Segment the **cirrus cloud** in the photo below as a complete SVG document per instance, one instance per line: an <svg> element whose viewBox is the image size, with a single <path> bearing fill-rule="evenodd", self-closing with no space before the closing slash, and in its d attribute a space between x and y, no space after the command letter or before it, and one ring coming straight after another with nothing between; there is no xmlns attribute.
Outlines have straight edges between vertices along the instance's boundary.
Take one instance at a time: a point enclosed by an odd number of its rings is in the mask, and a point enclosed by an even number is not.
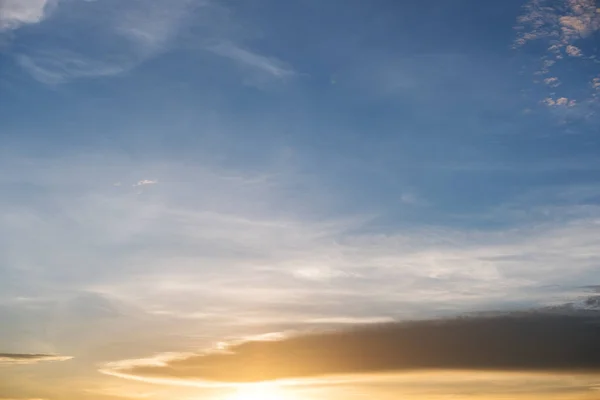
<svg viewBox="0 0 600 400"><path fill-rule="evenodd" d="M72 359L74 357L48 354L38 354L16 353L0 353L0 365L12 365L31 364L35 364L40 362L57 361L64 361Z"/></svg>

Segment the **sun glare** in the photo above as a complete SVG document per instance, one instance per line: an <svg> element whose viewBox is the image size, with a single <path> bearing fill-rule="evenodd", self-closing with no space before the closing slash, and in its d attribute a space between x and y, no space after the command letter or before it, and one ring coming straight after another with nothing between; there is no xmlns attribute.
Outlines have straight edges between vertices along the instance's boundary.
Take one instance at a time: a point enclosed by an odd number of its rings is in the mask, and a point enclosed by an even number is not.
<svg viewBox="0 0 600 400"><path fill-rule="evenodd" d="M297 400L296 398L287 393L281 388L275 385L261 384L255 385L244 385L237 388L236 392L226 398L225 400Z"/></svg>

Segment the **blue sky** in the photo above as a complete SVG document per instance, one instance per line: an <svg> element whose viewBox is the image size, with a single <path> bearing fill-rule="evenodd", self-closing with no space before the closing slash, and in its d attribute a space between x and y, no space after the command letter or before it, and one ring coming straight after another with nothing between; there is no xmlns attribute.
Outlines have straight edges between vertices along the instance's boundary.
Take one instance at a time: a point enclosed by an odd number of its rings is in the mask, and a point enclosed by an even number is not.
<svg viewBox="0 0 600 400"><path fill-rule="evenodd" d="M101 363L197 349L222 339L341 322L367 322L484 310L530 307L577 299L585 285L598 284L600 209L599 117L600 73L597 44L600 15L593 0L458 1L260 0L0 0L0 319L0 348L11 353L62 354L87 380Z"/></svg>

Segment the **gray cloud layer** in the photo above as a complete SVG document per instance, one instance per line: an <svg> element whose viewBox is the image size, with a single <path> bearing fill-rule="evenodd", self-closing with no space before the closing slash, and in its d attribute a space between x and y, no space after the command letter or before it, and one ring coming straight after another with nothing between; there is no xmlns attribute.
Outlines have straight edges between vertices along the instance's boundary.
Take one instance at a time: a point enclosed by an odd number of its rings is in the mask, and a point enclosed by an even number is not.
<svg viewBox="0 0 600 400"><path fill-rule="evenodd" d="M496 316L476 316L451 319L388 324L331 332L292 337L279 341L253 341L235 345L226 352L199 355L150 366L136 366L118 372L150 378L168 378L221 381L226 382L247 382L326 375L435 369L452 369L542 371L600 371L600 317L592 312L581 312L569 314L526 312Z"/></svg>

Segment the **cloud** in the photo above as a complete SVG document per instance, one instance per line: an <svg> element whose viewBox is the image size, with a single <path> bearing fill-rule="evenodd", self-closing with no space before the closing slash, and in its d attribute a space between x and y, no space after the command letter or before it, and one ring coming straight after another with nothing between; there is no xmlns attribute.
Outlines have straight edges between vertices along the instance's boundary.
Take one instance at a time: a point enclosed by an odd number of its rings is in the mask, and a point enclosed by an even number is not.
<svg viewBox="0 0 600 400"><path fill-rule="evenodd" d="M56 41L47 40L48 45L35 46L16 56L18 64L38 80L46 84L60 84L76 79L111 76L123 74L166 51L177 44L184 48L195 47L188 43L193 40L211 44L202 48L215 54L233 61L241 68L250 73L246 80L251 84L262 85L268 80L285 80L297 74L287 63L272 57L264 56L238 44L223 26L233 24L221 14L228 14L222 6L202 0L173 0L167 4L159 0L134 0L126 2L110 0L84 3L62 2L56 16L56 26L54 30L40 33L51 39L62 32L62 25L72 30L63 34L58 45L50 45ZM32 4L39 4L37 8L11 6L10 10L27 10L13 13L23 20L40 20L43 16L43 1L31 0ZM186 35L180 34L189 25L194 25L195 34L185 31ZM15 5L20 0L2 0ZM78 39L64 40L65 35Z"/></svg>
<svg viewBox="0 0 600 400"><path fill-rule="evenodd" d="M72 159L64 165L78 165L76 176L61 168L39 165L41 175L31 178L20 175L20 182L41 182L56 188L68 187L77 197L56 200L56 217L49 217L35 198L5 207L0 215L4 268L10 272L13 289L17 283L31 290L16 292L15 296L41 296L32 283L39 282L56 290L88 290L129 301L159 318L219 320L215 328L226 330L225 324L300 323L317 319L353 319L373 317L407 317L506 304L534 304L548 299L547 285L562 285L551 293L560 298L573 287L598 279L597 268L600 257L596 239L600 231L594 212L566 218L559 209L542 217L556 222L537 225L538 221L514 218L526 212L529 219L535 211L530 208L499 211L498 220L518 219L515 229L485 231L437 227L405 228L383 234L368 229L364 220L320 219L286 214L284 207L293 206L296 199L284 190L289 182L298 182L293 176L262 181L245 177L235 180L212 169L167 167L152 174L175 188L152 197L129 197L128 191L91 187L90 182L114 182L114 176L134 181L122 171L106 170L89 160L85 167ZM95 179L78 181L86 174ZM113 163L127 169L125 161ZM75 274L72 265L81 265ZM9 297L10 286L2 294ZM68 277L68 282L54 277ZM15 170L7 165L4 170Z"/></svg>
<svg viewBox="0 0 600 400"><path fill-rule="evenodd" d="M278 341L251 341L235 345L223 351L164 360L153 365L122 366L113 372L126 376L165 379L176 379L196 381L249 382L334 375L441 369L450 370L558 371L600 371L600 315L577 315L530 312L488 317L480 316L387 324L322 333L294 336Z"/></svg>
<svg viewBox="0 0 600 400"><path fill-rule="evenodd" d="M56 13L56 23L52 31L43 31L39 33L48 39L46 45L34 46L16 55L17 62L36 79L47 84L60 84L75 79L109 76L122 74L165 51L175 38L189 16L192 4L202 6L204 2L194 2L186 0L176 0L169 2L169 6L165 7L163 1L144 1L134 0L126 2L100 1L96 2L62 2ZM59 45L53 45L55 36L60 38ZM65 36L74 38L66 41Z"/></svg>
<svg viewBox="0 0 600 400"><path fill-rule="evenodd" d="M46 16L50 7L54 4L54 0L0 0L0 32L16 29L24 25L37 23L42 21Z"/></svg>
<svg viewBox="0 0 600 400"><path fill-rule="evenodd" d="M555 47L552 51L561 49L577 39L585 38L600 29L600 15L595 0L565 0L561 1L545 0L529 0L524 7L524 13L518 18L516 46L521 46L531 41L549 38L559 38L554 43Z"/></svg>
<svg viewBox="0 0 600 400"><path fill-rule="evenodd" d="M567 54L573 57L581 57L583 54L580 48L577 47L572 45L568 45L566 48L566 50Z"/></svg>
<svg viewBox="0 0 600 400"><path fill-rule="evenodd" d="M549 77L544 79L544 83L549 86L552 87L557 87L561 85L560 80L556 77Z"/></svg>
<svg viewBox="0 0 600 400"><path fill-rule="evenodd" d="M286 63L274 57L268 57L239 46L234 43L225 41L207 47L208 50L220 56L230 59L243 68L249 69L266 75L279 80L287 79L296 75L296 72Z"/></svg>
<svg viewBox="0 0 600 400"><path fill-rule="evenodd" d="M126 71L130 68L130 64L122 64L103 61L91 58L87 58L81 54L66 50L57 49L52 51L39 51L17 56L17 63L26 70L37 80L43 83L52 85L63 83L76 78L89 78L116 75Z"/></svg>
<svg viewBox="0 0 600 400"><path fill-rule="evenodd" d="M0 365L12 365L31 364L35 364L40 362L55 361L64 361L72 359L72 357L66 356L62 356L46 354L29 354L7 353L0 353Z"/></svg>
<svg viewBox="0 0 600 400"><path fill-rule="evenodd" d="M542 198L548 206L580 204L581 199L597 197L598 187L567 199L546 192L492 215L510 227L491 229L440 226L400 227L382 232L372 228L369 218L314 217L315 198L288 190L304 184L297 175L274 166L280 174L269 175L220 169L214 165L129 163L126 158L110 158L84 154L62 159L12 161L3 157L0 180L7 188L22 185L36 189L36 196L20 192L3 201L0 216L0 270L7 279L0 279L0 319L11 323L0 324L0 335L5 342L40 353L50 352L57 346L69 354L76 354L87 346L104 358L108 349L98 350L107 333L120 334L127 351L149 354L169 342L186 347L197 344L188 334L202 330L206 338L243 337L250 334L358 321L431 317L476 309L499 309L527 307L573 296L579 286L600 280L597 267L600 260L600 209L536 208ZM154 191L153 196L135 196L132 191L112 188L115 177L129 185L145 177L169 183L169 190ZM123 304L137 310L130 319L122 306L111 312L110 304ZM111 303L80 297L76 293L97 293ZM114 347L111 359L122 358Z"/></svg>
<svg viewBox="0 0 600 400"><path fill-rule="evenodd" d="M571 100L565 97L561 97L554 99L550 97L549 97L545 99L544 99L543 103L549 106L556 107L574 107L576 104L576 100L571 99Z"/></svg>
<svg viewBox="0 0 600 400"><path fill-rule="evenodd" d="M36 398L0 398L0 400L46 400L48 399Z"/></svg>
<svg viewBox="0 0 600 400"><path fill-rule="evenodd" d="M561 16L559 19L564 40L574 40L587 37L600 28L600 20L599 13L594 0L576 0L570 2L573 15Z"/></svg>
<svg viewBox="0 0 600 400"><path fill-rule="evenodd" d="M158 181L157 180L153 180L143 179L145 180L141 180L134 184L132 185L135 187L153 185L158 183Z"/></svg>
<svg viewBox="0 0 600 400"><path fill-rule="evenodd" d="M164 49L176 35L190 14L193 15L193 5L202 7L206 6L206 2L202 0L173 0L167 6L161 1L134 0L131 7L125 9L113 20L115 33L136 44L136 49L142 54L151 55Z"/></svg>
<svg viewBox="0 0 600 400"><path fill-rule="evenodd" d="M590 106L599 107L595 94L585 87L578 87L582 83L564 74L565 68L561 68L563 63L570 58L572 64L577 59L577 64L583 68L596 68L595 55L585 54L580 45L586 46L585 40L593 40L592 36L600 30L600 13L595 0L529 0L524 7L524 12L518 19L516 27L517 33L514 45L517 49L532 43L542 46L546 49L540 58L540 67L533 73L536 77L536 82L540 82L539 77L552 91L562 83L561 88L564 94L557 97L567 97L567 90L571 93L575 87L581 93L580 98L574 99L581 110L579 117L588 118L593 113ZM552 76L557 75L554 71L561 72L560 76ZM544 102L551 107L554 103ZM572 70L573 64L567 69ZM571 116L577 115L570 112Z"/></svg>

